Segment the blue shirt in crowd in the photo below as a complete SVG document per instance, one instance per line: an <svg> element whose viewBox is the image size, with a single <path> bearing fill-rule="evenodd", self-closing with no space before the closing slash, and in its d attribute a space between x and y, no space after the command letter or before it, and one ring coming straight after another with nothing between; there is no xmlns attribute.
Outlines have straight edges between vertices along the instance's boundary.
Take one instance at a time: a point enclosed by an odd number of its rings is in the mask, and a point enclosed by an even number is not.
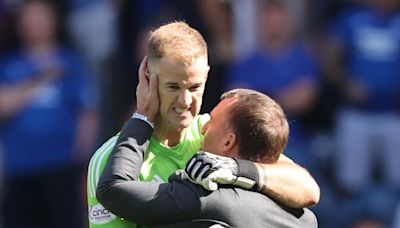
<svg viewBox="0 0 400 228"><path fill-rule="evenodd" d="M75 54L65 49L57 49L53 54L53 59L58 65L60 71L60 75L57 79L47 83L40 87L29 103L13 116L0 125L0 139L3 143L5 155L5 171L10 175L33 173L39 171L72 164L73 160L73 147L77 126L79 114L83 109L94 107L96 103L92 87L89 81L89 74ZM40 70L37 63L38 59L34 60L21 50L19 50L1 60L0 65L0 84L9 85L17 84L24 80L31 78L38 77Z"/></svg>
<svg viewBox="0 0 400 228"><path fill-rule="evenodd" d="M318 70L316 60L310 49L303 44L299 43L291 43L284 48L274 51L263 49L259 50L245 59L239 60L232 65L229 71L228 83L230 88L237 87L251 88L259 91L279 100L279 96L292 86L296 85L297 83L306 81L311 84L317 85ZM290 141L284 153L304 165L309 164L309 151L307 146L308 136L306 130L301 123L297 121L296 116L290 113L286 113L290 123L296 122L296 124L290 124Z"/></svg>
<svg viewBox="0 0 400 228"><path fill-rule="evenodd" d="M257 90L273 97L277 96L280 92L297 82L297 81L305 79L315 83L317 75L317 68L315 60L310 50L303 45L298 43L293 43L282 50L274 52L275 51L260 50L247 58L238 61L233 64L229 70L228 81L229 87L238 87L236 86L251 88Z"/></svg>
<svg viewBox="0 0 400 228"><path fill-rule="evenodd" d="M335 38L342 44L346 51L346 65L349 72L350 76L364 84L368 90L370 96L367 103L362 108L369 111L394 111L398 105L400 93L400 13L384 14L373 9L363 8L345 11L339 18L332 30Z"/></svg>

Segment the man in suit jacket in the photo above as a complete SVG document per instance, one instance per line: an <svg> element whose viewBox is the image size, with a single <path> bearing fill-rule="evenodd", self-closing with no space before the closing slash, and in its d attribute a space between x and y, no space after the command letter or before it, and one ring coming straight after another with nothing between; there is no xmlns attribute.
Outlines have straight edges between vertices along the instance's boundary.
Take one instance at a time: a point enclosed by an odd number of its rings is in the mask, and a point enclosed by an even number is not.
<svg viewBox="0 0 400 228"><path fill-rule="evenodd" d="M152 132L152 127L141 119L133 118L126 122L100 179L97 190L97 197L102 204L113 213L125 219L141 224L160 227L301 227L317 227L317 221L315 215L308 209L293 209L278 203L266 196L256 192L232 186L226 186L214 191L209 191L183 177L186 175L171 175L170 183L148 182L138 182L138 176ZM204 176L204 172L209 172L218 159L223 161L225 167L233 167L234 173L238 178L249 177L248 182L255 183L250 179L257 179L258 174L253 162L272 163L276 162L287 144L289 131L287 120L281 108L277 103L267 96L254 90L236 89L223 94L221 101L211 113L210 121L204 126L203 131L205 135L203 147L204 151L212 151L215 155L208 154L203 152L195 156L208 156L210 163L202 164L193 171L196 175L189 174L193 178L197 176ZM218 155L235 158L223 158Z"/></svg>

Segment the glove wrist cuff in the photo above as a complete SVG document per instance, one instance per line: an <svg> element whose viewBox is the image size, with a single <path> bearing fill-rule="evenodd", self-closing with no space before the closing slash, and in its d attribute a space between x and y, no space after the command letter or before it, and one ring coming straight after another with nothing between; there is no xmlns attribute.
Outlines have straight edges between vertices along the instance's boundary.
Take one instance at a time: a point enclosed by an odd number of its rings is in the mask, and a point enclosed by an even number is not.
<svg viewBox="0 0 400 228"><path fill-rule="evenodd" d="M258 190L259 186L259 175L258 170L255 164L252 162L248 160L239 159L235 159L236 162L238 166L238 177L243 177L254 181L255 183L251 190Z"/></svg>

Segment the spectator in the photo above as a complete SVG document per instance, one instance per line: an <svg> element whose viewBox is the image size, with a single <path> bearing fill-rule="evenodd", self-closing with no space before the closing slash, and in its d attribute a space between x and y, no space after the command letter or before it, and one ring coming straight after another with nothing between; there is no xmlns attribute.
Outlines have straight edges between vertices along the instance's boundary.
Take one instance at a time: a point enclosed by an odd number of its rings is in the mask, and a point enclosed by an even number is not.
<svg viewBox="0 0 400 228"><path fill-rule="evenodd" d="M82 196L83 191L82 187L83 164L86 164L95 139L97 122L96 101L92 95L93 89L90 85L90 81L88 73L75 53L57 42L57 14L53 7L47 2L38 0L23 2L18 11L18 24L17 29L21 43L21 47L3 58L0 64L0 120L2 124L0 135L4 148L5 182L4 202L2 206L5 222L5 227L82 227L84 211Z"/></svg>
<svg viewBox="0 0 400 228"><path fill-rule="evenodd" d="M95 82L99 90L101 105L100 109L102 126L105 128L105 132L114 132L110 126L114 118L111 114L109 107L113 105L111 99L111 89L113 74L115 70L115 62L114 58L117 50L117 42L118 38L117 29L117 18L118 14L117 1L109 0L73 0L71 1L64 1L65 8L68 9L66 13L67 30L73 44L82 54L83 60L88 64L89 68L97 80Z"/></svg>
<svg viewBox="0 0 400 228"><path fill-rule="evenodd" d="M317 90L317 72L316 61L308 48L301 42L297 40L295 36L296 27L294 22L295 15L289 1L267 0L263 0L258 11L260 38L260 47L248 57L237 61L231 66L227 80L228 87L248 87L270 95L282 105L290 120L296 120L295 126L291 126L291 138L286 153L300 163L306 166L310 165L307 156L307 145L308 139L306 135L305 128L297 120L311 110L313 106Z"/></svg>
<svg viewBox="0 0 400 228"><path fill-rule="evenodd" d="M331 84L335 86L344 101L336 114L336 127L337 151L334 156L334 174L343 197L344 205L342 211L352 213L347 215L347 224L358 220L356 208L362 208L364 214L374 215L383 211L388 211L390 215L380 216L379 222L388 227L395 207L389 202L397 202L398 194L388 200L382 200L378 202L386 202L385 209L380 206L374 206L366 207L362 205L378 193L372 189L380 189L387 196L400 191L400 172L398 172L400 142L398 138L400 131L399 103L400 99L400 30L400 13L398 9L399 2L390 0L364 0L354 7L346 9L335 21L331 34L327 52L329 57L326 72Z"/></svg>
<svg viewBox="0 0 400 228"><path fill-rule="evenodd" d="M339 184L348 193L358 193L374 184L373 174L374 164L379 163L385 182L395 189L400 189L400 173L397 169L400 159L398 136L400 132L399 102L400 98L400 35L400 13L398 9L398 1L384 0L374 0L364 7L359 7L347 10L336 21L333 31L331 46L331 64L328 72L331 72L331 81L335 82L346 102L337 114L337 139L338 151L336 159L336 174Z"/></svg>
<svg viewBox="0 0 400 228"><path fill-rule="evenodd" d="M68 28L74 42L84 55L89 64L96 74L101 74L102 65L114 54L116 46L116 36L117 14L116 7L112 1L108 0L74 0L68 2L70 10L67 17L68 24Z"/></svg>
<svg viewBox="0 0 400 228"><path fill-rule="evenodd" d="M206 0L204 1L200 1L203 9L206 9L208 13L207 21L211 28L211 34L216 42L217 45L215 47L218 51L218 55L225 58L227 60L239 58L246 58L258 48L259 37L257 23L258 19L257 16L260 0L249 0L245 1L241 0L226 0L222 1L214 0ZM293 21L298 29L304 21L302 16L303 14L305 0L285 0L285 4L291 7L293 19Z"/></svg>

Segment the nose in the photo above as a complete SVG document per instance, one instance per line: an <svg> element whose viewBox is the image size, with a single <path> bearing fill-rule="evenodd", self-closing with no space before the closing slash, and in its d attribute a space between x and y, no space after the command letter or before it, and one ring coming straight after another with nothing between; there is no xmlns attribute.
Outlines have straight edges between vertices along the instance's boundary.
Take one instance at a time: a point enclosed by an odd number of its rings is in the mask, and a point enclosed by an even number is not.
<svg viewBox="0 0 400 228"><path fill-rule="evenodd" d="M184 91L181 95L180 93L179 99L179 103L185 106L186 107L190 107L190 106L192 102L192 95L190 91L186 90L184 90Z"/></svg>
<svg viewBox="0 0 400 228"><path fill-rule="evenodd" d="M201 135L205 135L209 127L209 122L208 122L203 126L202 131L201 133L203 134Z"/></svg>

